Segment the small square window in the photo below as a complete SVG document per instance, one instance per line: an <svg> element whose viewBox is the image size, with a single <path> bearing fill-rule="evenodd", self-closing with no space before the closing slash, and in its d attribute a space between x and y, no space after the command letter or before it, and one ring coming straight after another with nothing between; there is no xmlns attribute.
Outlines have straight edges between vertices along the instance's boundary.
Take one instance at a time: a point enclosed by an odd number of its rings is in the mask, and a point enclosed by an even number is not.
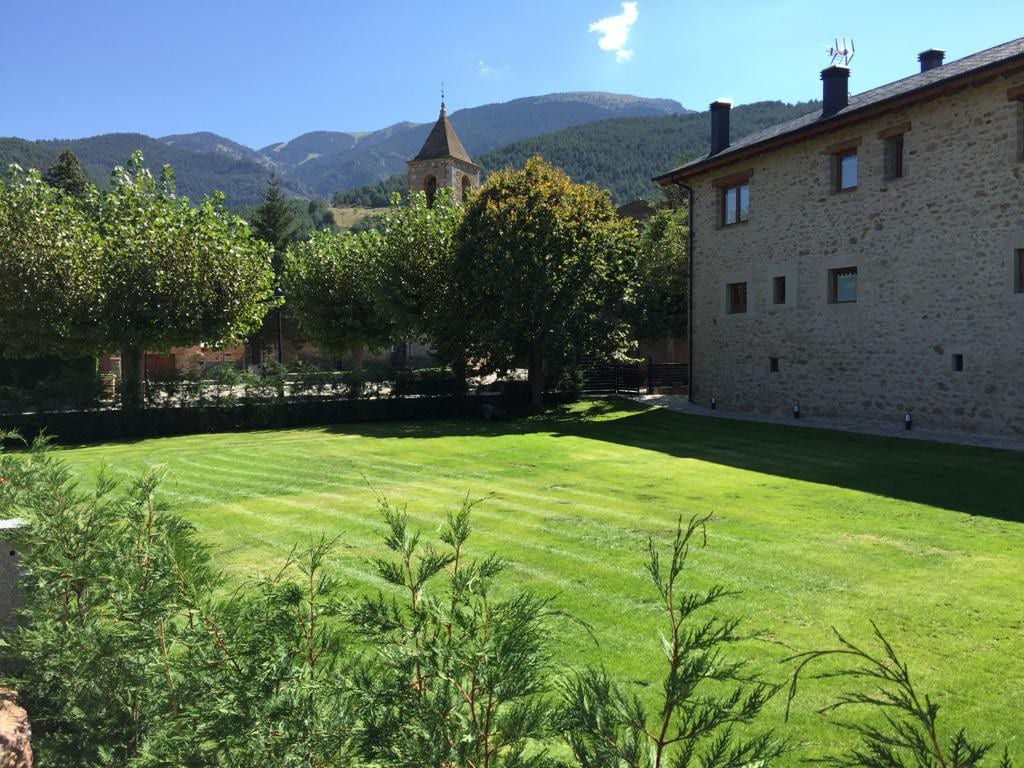
<svg viewBox="0 0 1024 768"><path fill-rule="evenodd" d="M829 270L829 303L852 303L857 301L857 267L847 267Z"/></svg>
<svg viewBox="0 0 1024 768"><path fill-rule="evenodd" d="M786 304L786 276L777 276L773 278L772 289L772 303L776 305L782 305Z"/></svg>
<svg viewBox="0 0 1024 768"><path fill-rule="evenodd" d="M779 372L779 357L769 357L769 369L771 373L775 373Z"/></svg>
<svg viewBox="0 0 1024 768"><path fill-rule="evenodd" d="M741 314L747 312L747 282L740 282L727 284L727 310L729 314Z"/></svg>
<svg viewBox="0 0 1024 768"><path fill-rule="evenodd" d="M722 189L722 225L726 226L748 221L749 216L750 200L750 190L748 182Z"/></svg>
<svg viewBox="0 0 1024 768"><path fill-rule="evenodd" d="M842 191L855 189L858 185L858 154L856 150L852 150L835 155L835 168L836 190Z"/></svg>
<svg viewBox="0 0 1024 768"><path fill-rule="evenodd" d="M1024 249L1016 249L1014 257L1014 291L1017 293L1024 293Z"/></svg>
<svg viewBox="0 0 1024 768"><path fill-rule="evenodd" d="M902 178L904 174L903 173L904 139L903 133L887 138L884 143L884 178L887 180Z"/></svg>
<svg viewBox="0 0 1024 768"><path fill-rule="evenodd" d="M951 355L951 367L953 372L963 372L964 368L964 358L963 354L957 353Z"/></svg>

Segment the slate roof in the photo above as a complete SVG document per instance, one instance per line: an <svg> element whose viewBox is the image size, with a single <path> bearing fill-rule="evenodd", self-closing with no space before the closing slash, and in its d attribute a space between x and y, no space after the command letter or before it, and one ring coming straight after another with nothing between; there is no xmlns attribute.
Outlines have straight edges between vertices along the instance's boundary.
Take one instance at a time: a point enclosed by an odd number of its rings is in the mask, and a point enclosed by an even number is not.
<svg viewBox="0 0 1024 768"><path fill-rule="evenodd" d="M446 158L450 157L468 163L473 163L447 117L444 104L442 103L439 117L422 148L414 160L429 160Z"/></svg>
<svg viewBox="0 0 1024 768"><path fill-rule="evenodd" d="M681 172L691 173L707 161L721 158L789 134L794 134L830 122L842 122L844 118L859 111L958 79L1017 58L1024 58L1024 37L1022 37L934 68L849 97L848 106L824 119L821 109L743 137L712 157L708 154L693 160L667 173L655 177L655 181L667 181Z"/></svg>

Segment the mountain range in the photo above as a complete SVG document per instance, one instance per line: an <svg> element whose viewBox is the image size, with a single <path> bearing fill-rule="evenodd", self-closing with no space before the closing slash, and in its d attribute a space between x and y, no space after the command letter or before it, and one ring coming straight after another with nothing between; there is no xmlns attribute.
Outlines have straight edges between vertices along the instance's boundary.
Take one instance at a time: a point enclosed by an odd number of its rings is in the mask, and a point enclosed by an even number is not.
<svg viewBox="0 0 1024 768"><path fill-rule="evenodd" d="M155 172L166 163L175 169L179 192L195 200L217 188L225 193L229 206L259 203L269 174L276 172L286 193L296 197L323 197L404 174L406 161L417 153L434 123L401 122L373 132L315 131L256 150L208 131L153 138L137 133L115 133L80 139L33 141L15 138L0 138L0 169L11 163L46 169L66 147L78 155L91 179L103 187L113 166L124 163L133 151L142 150L148 167ZM675 101L606 93L579 92L543 95L460 110L448 115L467 150L473 157L521 140L609 119L682 115L691 112Z"/></svg>

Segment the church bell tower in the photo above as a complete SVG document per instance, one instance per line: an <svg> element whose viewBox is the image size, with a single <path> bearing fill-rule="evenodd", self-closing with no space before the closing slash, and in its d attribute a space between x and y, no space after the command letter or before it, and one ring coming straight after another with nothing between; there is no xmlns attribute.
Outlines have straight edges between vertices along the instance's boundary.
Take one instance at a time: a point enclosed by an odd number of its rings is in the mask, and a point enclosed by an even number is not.
<svg viewBox="0 0 1024 768"><path fill-rule="evenodd" d="M461 203L470 189L480 185L480 167L473 163L457 135L446 114L445 105L442 99L439 117L422 148L415 158L407 162L407 184L409 193L426 192L428 205L432 205L438 189L444 187L452 188L456 201Z"/></svg>

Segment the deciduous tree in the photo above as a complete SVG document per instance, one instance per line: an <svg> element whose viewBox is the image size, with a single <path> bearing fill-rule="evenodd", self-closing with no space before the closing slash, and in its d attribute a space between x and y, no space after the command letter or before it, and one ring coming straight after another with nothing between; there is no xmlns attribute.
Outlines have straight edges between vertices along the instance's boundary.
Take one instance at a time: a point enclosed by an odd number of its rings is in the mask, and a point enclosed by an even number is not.
<svg viewBox="0 0 1024 768"><path fill-rule="evenodd" d="M102 244L95 223L82 207L66 199L53 187L43 182L38 171L23 172L18 166L11 166L7 185L0 183L0 349L6 357L36 357L44 355L76 355L96 350L100 343L97 325L101 291Z"/></svg>
<svg viewBox="0 0 1024 768"><path fill-rule="evenodd" d="M373 231L355 234L321 231L314 234L309 241L294 245L287 253L281 283L288 298L288 304L307 338L319 348L339 356L352 351L359 365L362 347L379 348L394 338L394 324L381 299L379 254L382 246L380 233Z"/></svg>
<svg viewBox="0 0 1024 768"><path fill-rule="evenodd" d="M508 369L523 364L528 366L533 405L541 405L546 370L552 371L580 355L607 354L624 348L626 339L620 308L636 288L636 232L632 224L618 218L607 193L591 185L573 184L567 175L535 156L521 171L507 170L495 173L468 203L458 237L455 259L456 295L465 318L470 353L492 369Z"/></svg>
<svg viewBox="0 0 1024 768"><path fill-rule="evenodd" d="M102 274L103 297L99 321L103 342L121 350L123 407L141 406L144 353L200 343L216 344L245 337L258 327L266 311L265 301L272 295L271 247L253 238L244 220L226 213L219 193L204 199L197 207L174 193L173 172L166 166L158 183L143 166L141 153L135 153L127 168L114 169L111 192L103 196L97 216L103 245Z"/></svg>
<svg viewBox="0 0 1024 768"><path fill-rule="evenodd" d="M455 292L458 286L455 274L454 248L456 231L462 218L462 209L455 201L450 189L440 189L431 207L427 205L425 193L411 194L407 204L396 194L382 220L383 238L380 254L381 286L388 309L395 321L397 335L402 338L419 338L427 340L441 358L458 370L463 368L467 349L463 318Z"/></svg>

